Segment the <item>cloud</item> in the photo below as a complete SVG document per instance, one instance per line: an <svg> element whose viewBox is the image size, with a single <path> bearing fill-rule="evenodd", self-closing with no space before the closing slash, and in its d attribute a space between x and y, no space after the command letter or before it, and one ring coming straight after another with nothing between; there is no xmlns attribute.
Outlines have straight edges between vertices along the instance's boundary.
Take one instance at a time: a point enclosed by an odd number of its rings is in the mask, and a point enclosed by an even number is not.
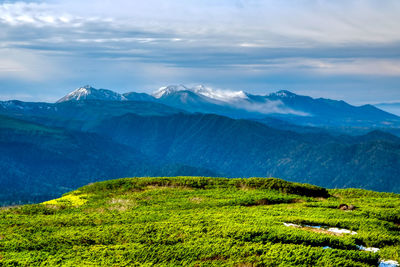
<svg viewBox="0 0 400 267"><path fill-rule="evenodd" d="M291 114L301 116L311 116L311 115L305 112L291 109L285 106L280 100L274 101L267 100L265 103L242 103L241 105L237 104L236 106L251 112L256 112L266 114Z"/></svg>
<svg viewBox="0 0 400 267"><path fill-rule="evenodd" d="M0 49L0 78L6 78L8 79L12 78L34 82L48 80L50 76L57 74L61 71L60 67L55 64L47 59L47 58L29 51L24 51L13 49ZM38 69L38 63L41 66Z"/></svg>
<svg viewBox="0 0 400 267"><path fill-rule="evenodd" d="M88 83L98 83L100 87L123 89L129 86L152 89L170 83L207 83L220 87L247 90L265 90L266 86L278 86L284 89L310 90L314 87L333 92L329 85L349 88L355 83L342 84L351 78L361 80L353 90L360 91L373 85L393 90L399 78L400 37L398 33L400 2L395 0L380 1L372 0L329 1L293 0L284 1L264 0L235 1L231 0L175 1L156 0L138 1L119 0L109 1L50 0L46 1L17 1L0 4L0 87L6 79L9 86L14 78L15 88L22 81L35 88L50 86L57 80L60 86L53 94L63 95L68 86L76 87Z"/></svg>
<svg viewBox="0 0 400 267"><path fill-rule="evenodd" d="M5 3L0 5L0 22L6 25L16 26L31 25L38 27L44 27L48 26L53 27L81 27L86 22L109 21L109 19L101 19L98 17L86 17L74 15L75 14L61 11L59 5L54 4L27 2L17 2L13 3Z"/></svg>
<svg viewBox="0 0 400 267"><path fill-rule="evenodd" d="M281 58L277 59L271 59L265 60L256 64L244 64L232 65L239 68L252 70L254 72L266 72L273 73L286 72L313 73L336 76L341 75L349 75L347 76L362 75L391 76L400 77L400 59L363 58Z"/></svg>
<svg viewBox="0 0 400 267"><path fill-rule="evenodd" d="M92 0L82 1L71 0L69 1L53 1L37 3L15 2L0 5L0 20L4 25L41 27L41 31L45 32L52 28L80 28L74 33L80 33L89 40L96 38L90 34L101 34L100 27L108 34L102 40L115 40L132 31L138 31L145 35L162 34L191 45L198 44L211 46L248 47L315 47L319 45L341 45L366 43L383 44L399 42L400 38L397 31L400 20L398 13L400 5L397 1L348 1L344 2L299 0L279 1L206 1L173 1L151 0L144 2L122 0L108 1L96 1ZM93 27L94 24L102 24L99 28Z"/></svg>

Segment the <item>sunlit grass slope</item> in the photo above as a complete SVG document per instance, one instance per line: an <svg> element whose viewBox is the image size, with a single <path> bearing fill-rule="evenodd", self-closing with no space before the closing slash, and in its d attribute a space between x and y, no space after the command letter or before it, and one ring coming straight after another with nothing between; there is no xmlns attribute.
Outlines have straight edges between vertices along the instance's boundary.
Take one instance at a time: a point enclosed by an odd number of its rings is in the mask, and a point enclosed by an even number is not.
<svg viewBox="0 0 400 267"><path fill-rule="evenodd" d="M0 210L0 265L9 266L55 265L76 266L100 265L105 266L152 265L187 266L278 266L302 265L307 266L377 266L380 259L400 260L400 195L352 189L342 190L328 190L316 186L287 182L283 180L270 178L233 179L192 177L173 177L169 178L128 178L95 183L69 193L58 199L38 204ZM358 234L335 233L312 227L318 225L348 229ZM359 250L360 246L381 248L377 253ZM340 204L355 205L355 210L338 210ZM306 227L288 227L283 223L290 223Z"/></svg>

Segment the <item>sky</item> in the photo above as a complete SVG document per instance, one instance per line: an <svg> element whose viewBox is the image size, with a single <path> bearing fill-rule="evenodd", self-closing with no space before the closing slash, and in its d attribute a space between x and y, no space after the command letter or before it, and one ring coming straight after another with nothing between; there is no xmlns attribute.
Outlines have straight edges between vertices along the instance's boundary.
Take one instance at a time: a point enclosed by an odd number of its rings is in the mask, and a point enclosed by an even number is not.
<svg viewBox="0 0 400 267"><path fill-rule="evenodd" d="M392 102L400 101L400 0L184 0L90 0L0 1L0 100L17 99L25 101L55 101L76 88L89 84L96 88L107 88L121 93L133 91L150 93L162 86L173 84L195 85L202 84L216 89L241 90L256 94L266 94L279 90L288 90L299 94L343 100L358 105L369 103Z"/></svg>

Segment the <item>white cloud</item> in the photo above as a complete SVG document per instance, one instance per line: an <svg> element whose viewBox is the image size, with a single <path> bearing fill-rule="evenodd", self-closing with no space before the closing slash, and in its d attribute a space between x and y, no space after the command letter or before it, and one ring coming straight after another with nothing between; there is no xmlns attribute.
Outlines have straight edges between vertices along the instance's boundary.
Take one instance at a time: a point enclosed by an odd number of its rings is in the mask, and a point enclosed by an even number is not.
<svg viewBox="0 0 400 267"><path fill-rule="evenodd" d="M27 51L23 51L14 49L0 49L0 78L4 79L8 79L13 78L22 80L33 81L35 82L47 80L53 75L57 75L62 71L61 67L44 56Z"/></svg>
<svg viewBox="0 0 400 267"><path fill-rule="evenodd" d="M325 75L367 75L400 77L400 59L370 58L293 58L282 58L265 60L265 63L251 64L242 64L232 65L245 71L276 73L288 72L311 73L315 73Z"/></svg>
<svg viewBox="0 0 400 267"><path fill-rule="evenodd" d="M336 75L363 75L396 76L400 76L400 60L398 59L355 58L354 59L341 61L336 60L330 61L323 61L315 62L317 67L315 70L323 74Z"/></svg>
<svg viewBox="0 0 400 267"><path fill-rule="evenodd" d="M398 90L396 78L400 77L398 54L400 39L397 28L400 24L400 0L355 0L341 1L319 0L289 0L285 1L269 0L188 0L184 1L166 0L133 1L129 0L44 0L29 2L9 2L0 4L0 78L18 82L47 81L49 85L55 80L64 81L63 88L98 82L100 86L113 88L116 83L121 88L133 86L149 90L168 83L207 83L215 86L248 90L249 85L255 90L265 90L266 84L294 90L300 86L299 80L308 77L308 84L303 84L302 90L307 90L311 83L316 87L327 86L325 78L335 86L343 76L357 75L359 89L368 86L373 86L370 79L385 77L374 83L380 87L391 86L392 91ZM361 85L360 75L369 80Z"/></svg>
<svg viewBox="0 0 400 267"><path fill-rule="evenodd" d="M238 103L234 106L253 112L257 112L265 114L274 114L272 113L281 114L292 114L300 116L311 116L308 113L291 109L285 106L280 100L274 101L267 100L266 102L262 103L245 103L247 102Z"/></svg>
<svg viewBox="0 0 400 267"><path fill-rule="evenodd" d="M63 12L61 6L56 4L36 3L17 2L15 3L6 3L0 5L0 22L13 26L19 26L30 25L38 27L43 27L47 26L56 27L81 27L85 22L108 21L111 19L100 19L99 17L93 16L88 17L76 15L73 13Z"/></svg>
<svg viewBox="0 0 400 267"><path fill-rule="evenodd" d="M391 0L386 1L370 0L334 1L322 0L318 1L300 0L278 1L269 0L265 1L245 1L247 2L225 0L219 1L170 1L158 0L136 1L120 0L108 1L88 0L84 1L71 0L36 3L27 3L21 2L0 4L0 21L6 24L15 26L32 25L39 27L51 26L56 27L84 27L88 23L102 22L115 31L109 38L118 38L118 33L122 30L140 30L151 33L168 33L175 34L175 40L199 41L204 40L211 42L215 45L221 44L225 45L234 44L243 47L307 47L321 44L342 45L352 43L391 43L400 41L400 36L398 32L400 5L399 1Z"/></svg>

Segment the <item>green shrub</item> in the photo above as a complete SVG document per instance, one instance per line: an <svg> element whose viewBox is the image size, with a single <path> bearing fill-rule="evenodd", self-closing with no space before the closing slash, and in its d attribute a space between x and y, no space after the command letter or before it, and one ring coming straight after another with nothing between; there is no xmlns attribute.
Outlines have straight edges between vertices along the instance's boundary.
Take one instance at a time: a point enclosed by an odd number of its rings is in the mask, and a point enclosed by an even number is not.
<svg viewBox="0 0 400 267"><path fill-rule="evenodd" d="M238 266L245 265L268 266L377 266L379 258L399 260L400 242L400 228L397 224L400 204L400 198L395 194L385 194L359 190L329 190L334 197L329 197L326 189L305 184L290 183L279 179L267 178L234 179L198 177L162 177L158 178L126 178L92 184L67 194L59 201L23 206L0 211L0 266L34 266L41 265L56 266L60 265L69 266L95 265L100 266L148 266L152 265L173 266ZM356 235L345 234L336 235L310 228L285 227L284 223L344 228L357 232ZM378 253L360 251L356 245L371 246L382 248ZM349 212L337 209L340 203L353 204L358 208Z"/></svg>

